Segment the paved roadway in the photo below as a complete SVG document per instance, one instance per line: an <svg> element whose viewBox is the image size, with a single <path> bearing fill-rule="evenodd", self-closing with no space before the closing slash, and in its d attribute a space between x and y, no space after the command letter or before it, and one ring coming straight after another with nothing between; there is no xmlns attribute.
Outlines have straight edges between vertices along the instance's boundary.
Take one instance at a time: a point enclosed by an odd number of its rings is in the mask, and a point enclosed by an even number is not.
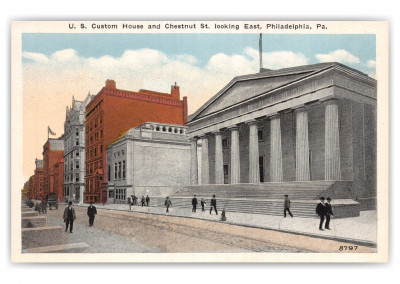
<svg viewBox="0 0 400 284"><path fill-rule="evenodd" d="M267 230L259 229L189 218L176 217L132 212L128 212L99 209L93 227L88 227L88 218L86 214L86 208L75 207L77 218L74 224L74 230L72 234L68 232L63 233L64 242L73 243L84 242L91 246L84 253L113 253L154 252L171 253L194 252L202 253L209 252L217 252L221 253L236 252L338 252L340 246L349 244L328 240ZM47 213L49 225L57 225L64 226L62 216L65 206L60 206L58 210L52 210ZM359 246L356 252L371 252L371 248Z"/></svg>

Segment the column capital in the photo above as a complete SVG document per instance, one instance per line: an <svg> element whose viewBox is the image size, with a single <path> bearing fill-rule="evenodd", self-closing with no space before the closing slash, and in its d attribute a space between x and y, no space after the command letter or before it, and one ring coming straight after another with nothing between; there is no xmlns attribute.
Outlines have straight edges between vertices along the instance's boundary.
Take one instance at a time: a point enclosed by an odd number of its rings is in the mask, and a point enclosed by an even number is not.
<svg viewBox="0 0 400 284"><path fill-rule="evenodd" d="M210 132L214 135L222 135L222 134L221 130L217 130Z"/></svg>
<svg viewBox="0 0 400 284"><path fill-rule="evenodd" d="M239 130L239 126L235 124L235 125L230 126L226 127L228 131L229 130L231 131L234 130Z"/></svg>
<svg viewBox="0 0 400 284"><path fill-rule="evenodd" d="M247 125L252 125L257 124L258 121L255 119L250 119L250 120L243 122Z"/></svg>
<svg viewBox="0 0 400 284"><path fill-rule="evenodd" d="M328 97L330 98L326 98L320 99L320 102L324 104L324 105L337 104L338 104L339 100L339 99L332 97Z"/></svg>
<svg viewBox="0 0 400 284"><path fill-rule="evenodd" d="M281 114L277 112L273 113L272 113L266 117L270 120L272 120L278 118L282 117L281 116Z"/></svg>
<svg viewBox="0 0 400 284"><path fill-rule="evenodd" d="M300 105L293 107L292 108L293 111L296 112L300 112L307 111L308 109L308 107L304 104L300 104Z"/></svg>

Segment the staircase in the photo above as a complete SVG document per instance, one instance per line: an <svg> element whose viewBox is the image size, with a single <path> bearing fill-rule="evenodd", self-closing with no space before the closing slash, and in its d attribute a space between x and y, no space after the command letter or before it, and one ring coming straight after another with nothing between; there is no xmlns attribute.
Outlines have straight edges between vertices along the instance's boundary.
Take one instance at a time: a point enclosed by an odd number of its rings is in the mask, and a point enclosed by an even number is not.
<svg viewBox="0 0 400 284"><path fill-rule="evenodd" d="M206 210L210 208L210 199L215 193L217 200L217 208L220 212L224 207L227 212L233 212L255 214L282 216L284 208L283 203L285 194L289 195L291 202L290 210L295 217L316 218L315 208L321 196L336 198L348 194L349 186L349 182L323 181L314 181L310 182L293 182L273 183L222 185L208 185L188 186L183 188L170 196L173 208L192 210L191 200L195 194L198 200L198 210L201 210L200 201L203 197L207 204ZM150 207L160 207L164 206L165 197L158 196L151 198Z"/></svg>

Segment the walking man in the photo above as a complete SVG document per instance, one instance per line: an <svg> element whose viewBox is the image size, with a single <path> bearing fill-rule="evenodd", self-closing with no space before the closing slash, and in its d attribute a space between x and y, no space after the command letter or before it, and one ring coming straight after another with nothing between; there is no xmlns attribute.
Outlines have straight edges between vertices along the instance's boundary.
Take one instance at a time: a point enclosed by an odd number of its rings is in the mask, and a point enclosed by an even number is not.
<svg viewBox="0 0 400 284"><path fill-rule="evenodd" d="M290 201L287 194L286 196L285 194L284 209L284 218L286 218L286 213L287 211L292 218L293 218L293 216L290 210Z"/></svg>
<svg viewBox="0 0 400 284"><path fill-rule="evenodd" d="M72 201L70 201L68 206L69 207L65 208L63 217L65 224L66 222L66 227L65 231L69 230L68 229L69 226L70 228L70 233L72 233L73 229L73 223L76 218L75 210L72 206Z"/></svg>
<svg viewBox="0 0 400 284"><path fill-rule="evenodd" d="M169 207L172 206L171 200L170 200L168 196L165 201L166 210L167 214L169 211Z"/></svg>
<svg viewBox="0 0 400 284"><path fill-rule="evenodd" d="M150 199L148 195L146 197L146 205L148 208L150 200Z"/></svg>
<svg viewBox="0 0 400 284"><path fill-rule="evenodd" d="M324 221L324 216L326 215L327 211L327 209L325 203L324 204L325 198L323 197L320 198L320 203L318 204L316 208L316 212L319 216L320 217L320 221L319 230L324 231L324 229L322 228Z"/></svg>
<svg viewBox="0 0 400 284"><path fill-rule="evenodd" d="M198 201L197 200L196 195L194 195L194 199L193 197L192 202L193 209L192 207L192 212L196 212L197 208Z"/></svg>
<svg viewBox="0 0 400 284"><path fill-rule="evenodd" d="M206 203L202 197L201 202L202 212L205 212L205 207Z"/></svg>
<svg viewBox="0 0 400 284"><path fill-rule="evenodd" d="M332 229L329 228L331 215L334 215L332 209L331 200L328 196L327 201L326 205L325 203L326 209L326 216L325 229L330 230Z"/></svg>
<svg viewBox="0 0 400 284"><path fill-rule="evenodd" d="M216 207L217 205L216 199L214 194L212 199L211 199L210 214L211 214L213 207L216 213L217 216L218 214L218 212Z"/></svg>
<svg viewBox="0 0 400 284"><path fill-rule="evenodd" d="M96 213L97 215L97 210L95 206L94 207L92 202L90 202L90 206L88 207L87 214L89 217L89 226L93 226L95 217Z"/></svg>
<svg viewBox="0 0 400 284"><path fill-rule="evenodd" d="M141 198L141 204L143 208L145 205L145 199L143 195Z"/></svg>

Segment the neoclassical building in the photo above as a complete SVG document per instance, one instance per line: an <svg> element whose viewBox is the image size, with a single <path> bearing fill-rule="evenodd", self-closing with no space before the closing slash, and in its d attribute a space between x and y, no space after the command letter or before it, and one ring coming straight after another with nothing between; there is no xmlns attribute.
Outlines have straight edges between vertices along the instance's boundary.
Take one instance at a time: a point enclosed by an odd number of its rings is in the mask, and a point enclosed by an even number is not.
<svg viewBox="0 0 400 284"><path fill-rule="evenodd" d="M78 101L73 98L71 107L66 106L66 119L64 125L64 182L63 197L67 200L73 200L80 203L84 203L85 181L85 161L86 163L85 154L85 108L95 95L88 94L84 101Z"/></svg>
<svg viewBox="0 0 400 284"><path fill-rule="evenodd" d="M134 194L139 197L149 195L153 201L155 196L167 196L174 192L183 185L189 184L190 180L190 144L187 138L187 127L182 125L153 122L146 122L138 126L128 130L115 141L111 143L107 148L107 199L109 203L126 203L128 198Z"/></svg>
<svg viewBox="0 0 400 284"><path fill-rule="evenodd" d="M376 80L363 73L339 63L322 63L277 70L262 69L260 73L236 77L192 115L188 119L188 134L191 139L191 184L238 184L245 183L256 184L274 182L278 189L281 182L351 181L351 188L341 189L349 191L353 199L366 200L376 197L376 128L377 84ZM201 169L201 176L198 175L197 142L202 140ZM338 189L339 198L341 193Z"/></svg>

